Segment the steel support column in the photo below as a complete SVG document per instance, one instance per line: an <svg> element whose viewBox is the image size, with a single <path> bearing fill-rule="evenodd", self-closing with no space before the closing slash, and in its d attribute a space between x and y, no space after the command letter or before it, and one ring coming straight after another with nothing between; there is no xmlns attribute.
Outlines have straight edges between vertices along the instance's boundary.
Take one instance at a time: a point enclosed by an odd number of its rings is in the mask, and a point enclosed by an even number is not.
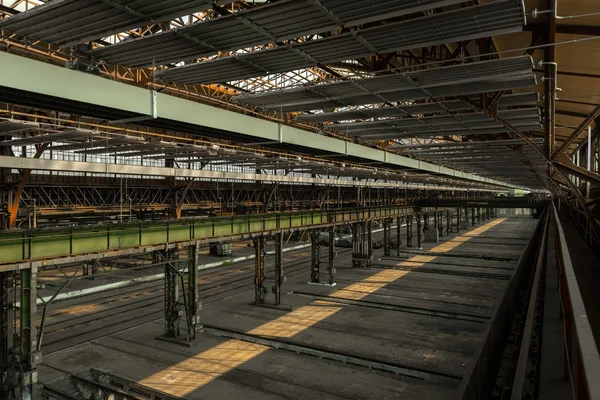
<svg viewBox="0 0 600 400"><path fill-rule="evenodd" d="M280 232L275 235L275 284L273 288L273 292L275 296L275 305L281 305L281 289L283 284L285 280L283 273L283 236Z"/></svg>
<svg viewBox="0 0 600 400"><path fill-rule="evenodd" d="M457 233L460 232L460 227L461 213L461 209L462 208L458 207L456 209L456 219L457 219L456 223L457 229Z"/></svg>
<svg viewBox="0 0 600 400"><path fill-rule="evenodd" d="M417 220L417 248L419 249L423 248L421 246L422 237L421 224L421 218L425 219L428 217L425 215L421 214L417 214L416 218ZM425 223L426 225L428 224L426 223Z"/></svg>
<svg viewBox="0 0 600 400"><path fill-rule="evenodd" d="M383 240L384 256L390 256L391 254L391 220L386 218L382 220L383 224L383 230L384 236Z"/></svg>
<svg viewBox="0 0 600 400"><path fill-rule="evenodd" d="M197 275L198 271L198 256L197 245L188 246L188 279L187 283L188 287L187 311L188 325L191 327L188 333L188 340L192 340L195 339L197 329L200 328L200 317L199 313L202 308L202 304L199 300L199 296L198 279Z"/></svg>
<svg viewBox="0 0 600 400"><path fill-rule="evenodd" d="M320 283L320 255L319 232L316 230L310 230L311 250L311 274L310 283ZM354 234L354 228L353 231Z"/></svg>
<svg viewBox="0 0 600 400"><path fill-rule="evenodd" d="M37 267L20 270L20 365L19 369L20 373L20 400L31 400L33 396L33 391L34 385L37 381L37 372L35 367L41 360L41 352L37 351L37 340L36 325L37 311L36 302L37 296L36 292L37 284Z"/></svg>
<svg viewBox="0 0 600 400"><path fill-rule="evenodd" d="M450 235L452 232L451 216L451 212L450 210L446 210L446 229L447 235Z"/></svg>
<svg viewBox="0 0 600 400"><path fill-rule="evenodd" d="M476 210L477 219L477 223L480 224L481 222L481 218L480 207L477 207Z"/></svg>
<svg viewBox="0 0 600 400"><path fill-rule="evenodd" d="M396 239L396 254L399 258L400 254L400 248L402 244L401 231L403 217L398 217L397 220Z"/></svg>
<svg viewBox="0 0 600 400"><path fill-rule="evenodd" d="M436 217L438 221L437 227L439 235L439 237L443 237L443 212L441 211L436 213Z"/></svg>
<svg viewBox="0 0 600 400"><path fill-rule="evenodd" d="M473 208L471 208L471 220L472 224L471 224L474 228L475 224L475 209Z"/></svg>
<svg viewBox="0 0 600 400"><path fill-rule="evenodd" d="M159 250L154 252L154 263L164 263L165 286L164 295L165 323L165 328L164 337L174 339L179 336L179 320L181 312L179 301L179 288L177 283L178 273L178 265L177 260L179 256L177 249L170 249L166 250Z"/></svg>
<svg viewBox="0 0 600 400"><path fill-rule="evenodd" d="M4 399L8 399L10 394L14 391L14 384L16 380L16 371L13 358L16 353L14 347L15 325L14 319L15 315L15 284L14 280L15 276L13 271L9 271L4 273L0 273L0 375L0 398Z"/></svg>
<svg viewBox="0 0 600 400"><path fill-rule="evenodd" d="M407 216L407 223L406 230L407 234L406 241L406 246L408 247L412 247L412 229L413 217L414 216L411 215Z"/></svg>
<svg viewBox="0 0 600 400"><path fill-rule="evenodd" d="M252 238L255 251L255 277L254 281L255 291L255 306L264 305L267 292L266 281L266 273L265 269L266 259L266 243L264 235L260 235Z"/></svg>

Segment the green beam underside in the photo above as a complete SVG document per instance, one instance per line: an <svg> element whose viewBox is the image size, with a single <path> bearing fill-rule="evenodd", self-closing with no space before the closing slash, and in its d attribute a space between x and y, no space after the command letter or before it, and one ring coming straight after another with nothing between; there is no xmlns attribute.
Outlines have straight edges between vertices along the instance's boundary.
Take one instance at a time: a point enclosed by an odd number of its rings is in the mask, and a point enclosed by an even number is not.
<svg viewBox="0 0 600 400"><path fill-rule="evenodd" d="M333 155L355 157L365 163L381 165L385 167L395 168L399 167L478 182L507 187L517 187L507 183L473 174L398 155L388 152L265 120L164 94L158 92L157 103L158 118L178 122L197 127L200 132L204 128L217 129L255 138L257 142L271 142L302 146L309 152L312 148L328 152ZM6 53L0 52L0 62L3 72L0 76L0 88L4 87L81 103L93 107L102 107L134 113L141 116L151 116L151 91L142 88L71 70ZM13 102L19 103L17 96Z"/></svg>
<svg viewBox="0 0 600 400"><path fill-rule="evenodd" d="M318 210L314 211L195 219L175 220L162 222L117 224L100 226L51 229L41 229L22 231L7 231L0 234L0 264L17 263L26 261L37 260L148 246L195 241L205 241L216 238L231 238L269 232L315 227L354 222L364 220L412 214L418 210L412 206L375 207L374 208L346 209L331 211Z"/></svg>

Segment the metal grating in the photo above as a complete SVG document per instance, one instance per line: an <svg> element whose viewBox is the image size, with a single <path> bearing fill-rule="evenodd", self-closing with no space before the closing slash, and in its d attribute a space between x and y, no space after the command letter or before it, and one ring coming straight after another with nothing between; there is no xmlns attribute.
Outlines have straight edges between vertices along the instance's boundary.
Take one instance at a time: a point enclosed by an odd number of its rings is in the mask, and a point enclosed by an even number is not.
<svg viewBox="0 0 600 400"><path fill-rule="evenodd" d="M287 0L238 12L236 14L213 19L154 35L135 39L110 46L98 48L88 53L93 56L112 63L140 67L165 64L211 56L221 52L226 52L331 31L342 27L347 28L368 22L373 22L396 17L419 11L459 3L464 0L423 0L416 3L412 0L391 1L387 0L354 0L350 7L347 1L331 0L323 0L319 2L312 0Z"/></svg>
<svg viewBox="0 0 600 400"><path fill-rule="evenodd" d="M163 0L159 1L149 0L105 0L101 1L93 0L55 0L12 16L0 22L0 29L4 29L30 38L42 40L66 47L136 28L156 22L163 22L181 16L209 9L214 4L226 4L229 0Z"/></svg>
<svg viewBox="0 0 600 400"><path fill-rule="evenodd" d="M351 59L451 42L455 42L522 31L524 20L523 4L521 0L503 0L448 12L444 12L405 21L396 22L321 39L246 54L207 61L191 65L163 70L156 73L165 81L172 81L184 84L194 84L224 82L266 75Z"/></svg>

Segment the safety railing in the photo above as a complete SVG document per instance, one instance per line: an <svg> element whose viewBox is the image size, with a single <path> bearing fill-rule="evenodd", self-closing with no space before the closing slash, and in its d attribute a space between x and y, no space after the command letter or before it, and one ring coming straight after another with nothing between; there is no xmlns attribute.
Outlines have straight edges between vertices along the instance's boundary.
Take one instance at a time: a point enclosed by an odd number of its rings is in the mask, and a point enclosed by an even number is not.
<svg viewBox="0 0 600 400"><path fill-rule="evenodd" d="M555 206L553 204L554 230L556 244L557 262L559 280L558 284L562 317L564 322L565 352L565 362L564 367L565 378L570 380L573 393L573 399L584 400L600 399L600 356L586 312L569 252L564 232ZM598 306L594 304L588 306Z"/></svg>

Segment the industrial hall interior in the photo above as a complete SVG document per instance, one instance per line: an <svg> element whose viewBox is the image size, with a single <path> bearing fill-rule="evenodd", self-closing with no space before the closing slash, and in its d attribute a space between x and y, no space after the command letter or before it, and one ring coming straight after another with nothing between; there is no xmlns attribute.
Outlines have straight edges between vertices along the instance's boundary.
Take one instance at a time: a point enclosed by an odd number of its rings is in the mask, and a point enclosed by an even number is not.
<svg viewBox="0 0 600 400"><path fill-rule="evenodd" d="M0 0L0 400L600 400L600 0Z"/></svg>

